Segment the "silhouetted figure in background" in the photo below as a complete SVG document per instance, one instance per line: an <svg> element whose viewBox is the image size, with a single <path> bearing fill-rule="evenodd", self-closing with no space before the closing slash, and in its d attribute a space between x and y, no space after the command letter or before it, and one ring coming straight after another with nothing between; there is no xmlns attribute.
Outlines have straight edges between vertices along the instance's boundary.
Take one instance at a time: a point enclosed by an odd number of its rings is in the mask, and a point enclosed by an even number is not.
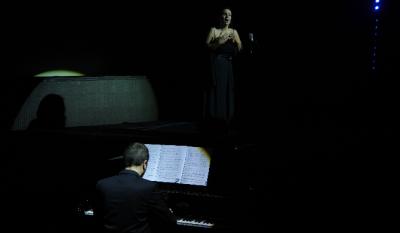
<svg viewBox="0 0 400 233"><path fill-rule="evenodd" d="M65 127L66 118L65 115L65 107L63 98L61 96L54 94L49 94L42 99L39 105L36 115L37 115L36 119L32 120L29 125L27 129L61 129Z"/></svg>
<svg viewBox="0 0 400 233"><path fill-rule="evenodd" d="M242 48L242 44L238 32L234 29L230 27L232 17L232 13L230 9L224 8L221 13L219 20L219 26L211 28L207 37L206 42L207 45L210 50L210 54L212 82L210 87L207 91L206 98L206 105L205 109L206 113L206 118L210 120L217 121L224 124L229 125L233 119L234 115L234 78L232 62L234 57Z"/></svg>

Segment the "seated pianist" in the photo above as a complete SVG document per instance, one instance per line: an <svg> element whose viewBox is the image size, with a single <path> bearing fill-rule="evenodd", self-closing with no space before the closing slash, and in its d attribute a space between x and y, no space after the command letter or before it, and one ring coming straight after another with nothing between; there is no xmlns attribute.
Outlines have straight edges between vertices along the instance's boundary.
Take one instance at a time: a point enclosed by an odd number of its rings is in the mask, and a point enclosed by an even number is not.
<svg viewBox="0 0 400 233"><path fill-rule="evenodd" d="M154 144L147 144L133 143L124 151L123 156L114 157L108 160L122 159L124 163L124 169L114 176L99 180L96 186L97 195L94 209L88 208L83 212L85 216L95 216L97 225L101 227L102 232L159 232L160 228L164 232L186 232L197 229L215 229L215 221L213 213L219 212L223 196L211 194L206 189L208 178L211 158L208 150L200 147Z"/></svg>
<svg viewBox="0 0 400 233"><path fill-rule="evenodd" d="M157 189L157 183L142 178L147 168L149 157L149 150L144 144L138 143L131 143L123 153L125 168L116 175L99 180L96 185L96 198L93 213L102 232L109 233L132 232L148 233L161 232L174 232L177 221L175 216L165 203Z"/></svg>

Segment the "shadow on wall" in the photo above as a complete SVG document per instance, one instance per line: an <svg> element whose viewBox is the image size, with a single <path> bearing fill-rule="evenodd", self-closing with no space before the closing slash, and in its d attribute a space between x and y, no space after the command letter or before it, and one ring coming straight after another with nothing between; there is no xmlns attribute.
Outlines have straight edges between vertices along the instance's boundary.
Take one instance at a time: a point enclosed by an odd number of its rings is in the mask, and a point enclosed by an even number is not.
<svg viewBox="0 0 400 233"><path fill-rule="evenodd" d="M37 117L40 124L42 119L53 126L61 126L61 121L57 123L57 116L60 116L63 108L57 106L64 106L65 117L64 122L65 127L108 125L138 122L154 121L158 119L158 109L157 104L152 87L145 76L103 76L101 77L53 77L43 79L32 91L29 96L25 101L14 121L12 130L24 130L28 128L31 123L32 119ZM53 95L49 100L43 101L46 95ZM58 94L58 100L54 95ZM43 104L43 107L38 106Z"/></svg>
<svg viewBox="0 0 400 233"><path fill-rule="evenodd" d="M31 121L28 127L29 130L34 129L61 129L65 127L66 118L65 113L65 108L64 99L60 95L54 94L48 94L42 99L40 103L36 114L36 118Z"/></svg>

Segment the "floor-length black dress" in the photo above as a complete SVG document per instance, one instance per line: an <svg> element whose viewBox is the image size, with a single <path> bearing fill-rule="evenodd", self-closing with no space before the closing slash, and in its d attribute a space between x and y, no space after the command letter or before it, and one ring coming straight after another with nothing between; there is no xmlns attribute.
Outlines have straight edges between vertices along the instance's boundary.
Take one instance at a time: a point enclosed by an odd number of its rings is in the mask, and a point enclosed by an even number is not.
<svg viewBox="0 0 400 233"><path fill-rule="evenodd" d="M236 49L236 44L230 40L225 43L221 45L215 50L211 53L211 66L212 84L208 92L207 99L207 107L209 117L212 119L224 121L225 123L229 123L233 119L234 113L234 79L232 62Z"/></svg>

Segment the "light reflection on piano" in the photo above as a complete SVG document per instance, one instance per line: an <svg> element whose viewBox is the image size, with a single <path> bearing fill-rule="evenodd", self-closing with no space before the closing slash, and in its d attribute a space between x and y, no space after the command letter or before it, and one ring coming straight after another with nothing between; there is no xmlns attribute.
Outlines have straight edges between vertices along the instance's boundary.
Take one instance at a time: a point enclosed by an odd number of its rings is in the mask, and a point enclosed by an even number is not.
<svg viewBox="0 0 400 233"><path fill-rule="evenodd" d="M223 227L225 215L224 211L226 211L228 206L228 197L211 193L206 187L202 187L190 185L182 185L159 183L161 191L167 204L173 211L177 218L177 224L182 227L217 229Z"/></svg>
<svg viewBox="0 0 400 233"><path fill-rule="evenodd" d="M196 227L205 228L213 228L214 224L215 225L213 222L209 221L203 219L201 220L194 218L186 217L182 217L184 218L177 218L177 225L186 226ZM88 210L83 210L83 215L86 216L94 216L94 212L93 209L86 209Z"/></svg>
<svg viewBox="0 0 400 233"><path fill-rule="evenodd" d="M177 225L188 226L204 228L212 228L214 225L214 223L203 220L192 219L188 218L180 218L182 219L177 219Z"/></svg>

